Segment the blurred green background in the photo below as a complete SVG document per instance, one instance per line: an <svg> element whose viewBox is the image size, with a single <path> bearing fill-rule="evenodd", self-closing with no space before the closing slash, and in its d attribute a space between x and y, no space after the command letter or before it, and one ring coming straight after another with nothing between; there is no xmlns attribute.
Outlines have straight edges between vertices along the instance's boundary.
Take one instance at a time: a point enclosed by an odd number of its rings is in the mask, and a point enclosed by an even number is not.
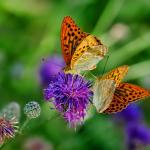
<svg viewBox="0 0 150 150"><path fill-rule="evenodd" d="M74 130L69 128L64 120L58 117L39 126L39 122L43 122L47 119L52 117L56 113L52 110L49 110L49 106L43 101L42 88L39 83L38 76L38 69L43 59L57 53L61 54L60 41L60 28L63 17L68 15L72 17L81 28L85 31L93 34L99 37L109 48L109 59L106 67L106 71L123 64L130 65L129 73L125 79L125 81L129 81L150 89L150 4L149 0L81 0L25 0L0 0L0 95L1 99L0 104L1 109L5 105L12 101L16 101L23 107L28 101L35 100L39 102L42 108L41 117L31 121L28 125L23 135L12 142L6 145L4 149L9 150L21 150L27 137L38 136L42 137L52 144L54 150L88 150L92 149L111 150L122 150L125 146L123 131L112 121L111 116L103 115L104 114L97 115L86 121L84 125L75 132ZM140 105L144 111L146 123L150 126L150 118L149 114L150 106L150 100L140 102ZM101 74L106 60L105 58L104 60L100 62L96 71L93 72L96 74ZM22 111L21 125L25 118Z"/></svg>

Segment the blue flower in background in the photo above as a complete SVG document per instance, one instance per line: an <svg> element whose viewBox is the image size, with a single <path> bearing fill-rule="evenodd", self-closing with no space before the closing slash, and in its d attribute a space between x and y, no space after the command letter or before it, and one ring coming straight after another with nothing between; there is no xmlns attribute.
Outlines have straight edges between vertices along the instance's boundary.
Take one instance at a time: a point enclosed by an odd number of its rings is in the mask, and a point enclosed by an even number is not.
<svg viewBox="0 0 150 150"><path fill-rule="evenodd" d="M56 80L51 82L48 87L49 88L44 89L44 96L46 100L48 100L52 101L56 109L63 114L64 118L68 121L71 127L76 127L76 125L82 123L86 114L88 104L90 103L90 100L93 94L90 88L91 86L91 82L85 80L82 76L74 74L66 74L62 72L56 76Z"/></svg>
<svg viewBox="0 0 150 150"><path fill-rule="evenodd" d="M50 81L54 80L55 79L55 75L59 73L57 72L60 72L64 66L65 63L64 62L62 58L63 57L61 57L57 55L53 55L55 56L51 56L51 57L44 60L41 65L39 70L39 74L40 82L43 87L47 87L49 85Z"/></svg>
<svg viewBox="0 0 150 150"><path fill-rule="evenodd" d="M128 150L135 150L139 147L141 146L142 147L146 145L150 144L150 128L149 128L142 124L132 123L128 124L126 127L126 131L125 129L126 133L127 139Z"/></svg>
<svg viewBox="0 0 150 150"><path fill-rule="evenodd" d="M132 122L141 122L139 121L143 120L143 116L142 111L138 105L133 103L134 104L129 105L127 108L120 112L115 115L115 118L120 121L124 122L126 124Z"/></svg>
<svg viewBox="0 0 150 150"><path fill-rule="evenodd" d="M142 112L142 111L138 105L136 104L131 104L125 109L123 111L116 114L115 117L116 120L125 123L123 124L124 126L126 139L127 149L130 150L136 150L142 147L142 148L147 145L150 144L150 128L146 127L143 122L144 122L144 118Z"/></svg>

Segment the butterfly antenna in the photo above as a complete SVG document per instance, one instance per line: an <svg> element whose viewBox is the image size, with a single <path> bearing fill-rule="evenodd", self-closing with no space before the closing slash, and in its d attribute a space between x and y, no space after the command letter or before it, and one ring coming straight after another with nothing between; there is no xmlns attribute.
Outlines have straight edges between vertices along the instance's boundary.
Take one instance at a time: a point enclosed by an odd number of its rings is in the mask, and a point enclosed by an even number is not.
<svg viewBox="0 0 150 150"><path fill-rule="evenodd" d="M108 54L106 60L102 74L103 77L106 67L107 63L108 63L109 56Z"/></svg>

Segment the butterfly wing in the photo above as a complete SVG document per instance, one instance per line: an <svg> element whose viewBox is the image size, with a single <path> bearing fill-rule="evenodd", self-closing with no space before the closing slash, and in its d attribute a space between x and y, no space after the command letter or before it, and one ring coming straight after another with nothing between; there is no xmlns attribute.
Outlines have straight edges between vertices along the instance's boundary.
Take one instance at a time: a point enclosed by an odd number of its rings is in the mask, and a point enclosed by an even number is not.
<svg viewBox="0 0 150 150"><path fill-rule="evenodd" d="M115 89L115 84L113 80L108 80L109 79L105 80L97 80L94 85L93 88L93 94L94 92L93 100L93 104L96 108L96 110L100 113L101 113L106 110L109 106L113 99L113 97Z"/></svg>
<svg viewBox="0 0 150 150"><path fill-rule="evenodd" d="M94 69L97 63L102 59L103 59L106 54L107 50L107 49L101 42L101 41L94 36L92 35L88 35L77 47L76 51L75 51L71 60L71 69L77 70L79 71L90 70Z"/></svg>
<svg viewBox="0 0 150 150"><path fill-rule="evenodd" d="M135 101L143 99L150 96L150 91L147 90L143 88L136 85L135 85L128 83L120 83L118 87L116 88L113 99L109 106L104 112L105 113L114 113L119 112L123 110L125 108L131 103Z"/></svg>
<svg viewBox="0 0 150 150"><path fill-rule="evenodd" d="M121 81L127 73L128 71L128 66L126 65L122 66L121 66L117 68L116 68L109 72L105 74L101 77L99 77L100 80L107 79L114 80L116 85L116 87L118 87Z"/></svg>
<svg viewBox="0 0 150 150"><path fill-rule="evenodd" d="M64 18L62 23L61 32L61 43L62 51L64 58L65 61L67 65L70 65L71 60L72 56L73 55L76 48L80 43L88 34L84 32L83 33L79 27L78 27L70 16L68 16Z"/></svg>

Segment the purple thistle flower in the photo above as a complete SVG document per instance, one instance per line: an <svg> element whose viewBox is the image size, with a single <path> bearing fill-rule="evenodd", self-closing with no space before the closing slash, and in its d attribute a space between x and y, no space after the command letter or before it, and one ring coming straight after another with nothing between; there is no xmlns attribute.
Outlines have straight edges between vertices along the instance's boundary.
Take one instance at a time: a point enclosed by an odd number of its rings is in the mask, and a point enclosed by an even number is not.
<svg viewBox="0 0 150 150"><path fill-rule="evenodd" d="M17 123L15 118L13 118L10 120L8 120L4 117L0 117L0 144L3 144L5 140L5 139L9 139L14 137L16 132L17 132L18 125L17 127L16 125Z"/></svg>
<svg viewBox="0 0 150 150"><path fill-rule="evenodd" d="M131 123L127 125L126 128L125 132L127 135L127 140L128 150L134 150L138 147L140 146L144 146L150 144L150 128L149 128L142 124L132 123Z"/></svg>
<svg viewBox="0 0 150 150"><path fill-rule="evenodd" d="M120 112L115 115L115 119L117 119L117 121L121 121L125 123L126 124L130 123L131 122L141 122L142 119L143 121L143 117L142 112L140 108L137 104L130 104L127 108Z"/></svg>
<svg viewBox="0 0 150 150"><path fill-rule="evenodd" d="M39 74L40 82L43 87L47 87L49 84L51 80L52 82L55 78L55 75L59 73L57 72L60 72L64 66L64 62L62 58L63 57L61 57L57 55L53 55L55 56L51 56L51 57L44 60L41 65L39 69Z"/></svg>
<svg viewBox="0 0 150 150"><path fill-rule="evenodd" d="M76 125L82 123L86 114L87 108L93 93L90 88L91 86L91 82L85 80L82 76L75 74L66 74L62 72L56 76L56 80L51 82L48 87L49 88L44 89L44 96L46 100L48 100L52 101L56 109L63 114L64 118L68 121L71 126L72 127L76 127ZM53 101L52 99L53 97Z"/></svg>

